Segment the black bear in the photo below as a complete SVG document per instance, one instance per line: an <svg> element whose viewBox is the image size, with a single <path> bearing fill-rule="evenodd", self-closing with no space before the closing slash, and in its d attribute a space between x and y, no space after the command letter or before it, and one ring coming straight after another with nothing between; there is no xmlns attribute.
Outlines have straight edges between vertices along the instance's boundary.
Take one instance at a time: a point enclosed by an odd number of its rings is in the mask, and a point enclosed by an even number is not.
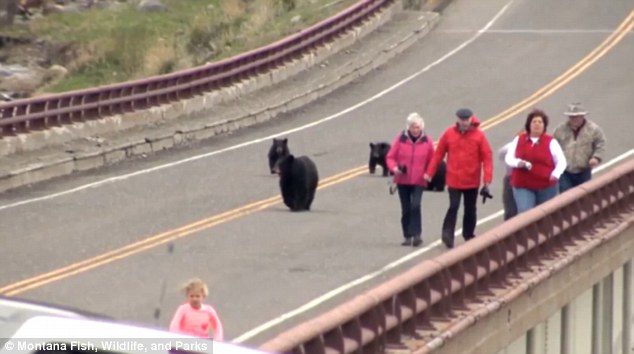
<svg viewBox="0 0 634 354"><path fill-rule="evenodd" d="M369 143L370 149L369 168L369 172L374 175L376 168L377 164L382 167L383 177L387 176L392 173L388 168L386 162L386 157L390 149L390 143L381 142L377 143Z"/></svg>
<svg viewBox="0 0 634 354"><path fill-rule="evenodd" d="M446 165L445 161L441 161L439 165L435 174L432 179L427 185L426 191L440 191L440 192L444 191L445 187Z"/></svg>
<svg viewBox="0 0 634 354"><path fill-rule="evenodd" d="M313 161L308 156L303 156L295 158L291 153L278 160L274 166L274 172L278 174L280 178L279 183L282 196L285 205L294 211L310 210L319 180L317 168Z"/></svg>
<svg viewBox="0 0 634 354"><path fill-rule="evenodd" d="M288 146L288 142L287 138L281 139L274 138L271 146L268 153L268 160L270 172L272 174L274 174L274 166L277 161L282 157L289 155L290 153Z"/></svg>

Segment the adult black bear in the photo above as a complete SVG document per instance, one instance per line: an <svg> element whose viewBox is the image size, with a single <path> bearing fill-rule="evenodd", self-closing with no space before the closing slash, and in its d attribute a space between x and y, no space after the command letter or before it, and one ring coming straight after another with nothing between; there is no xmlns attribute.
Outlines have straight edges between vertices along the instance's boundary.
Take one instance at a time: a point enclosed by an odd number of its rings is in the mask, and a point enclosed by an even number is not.
<svg viewBox="0 0 634 354"><path fill-rule="evenodd" d="M282 196L285 205L294 211L310 210L315 194L319 179L316 166L312 160L306 156L303 156L295 158L292 154L288 154L277 161L273 168L274 172L278 174L280 178L279 183Z"/></svg>
<svg viewBox="0 0 634 354"><path fill-rule="evenodd" d="M386 156L390 149L390 143L381 142L377 143L370 143L369 172L374 175L376 168L377 164L382 167L382 172L384 177L392 174L389 170L387 166L386 160Z"/></svg>
<svg viewBox="0 0 634 354"><path fill-rule="evenodd" d="M429 191L437 191L441 192L445 190L446 165L445 161L441 161L437 169L436 173L428 184L426 190Z"/></svg>
<svg viewBox="0 0 634 354"><path fill-rule="evenodd" d="M282 157L289 155L290 153L288 146L288 142L287 138L281 139L274 138L271 146L268 153L268 160L270 172L272 174L274 174L274 166L277 161Z"/></svg>

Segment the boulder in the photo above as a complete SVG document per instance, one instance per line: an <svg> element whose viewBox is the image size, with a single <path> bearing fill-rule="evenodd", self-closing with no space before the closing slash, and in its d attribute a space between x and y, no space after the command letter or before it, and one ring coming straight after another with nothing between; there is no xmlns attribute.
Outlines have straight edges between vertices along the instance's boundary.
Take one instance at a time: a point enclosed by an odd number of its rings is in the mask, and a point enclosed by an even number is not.
<svg viewBox="0 0 634 354"><path fill-rule="evenodd" d="M16 74L5 78L0 81L0 91L9 92L28 97L41 86L42 86L45 80L44 72L36 71L24 74Z"/></svg>
<svg viewBox="0 0 634 354"><path fill-rule="evenodd" d="M166 6L159 0L143 0L139 3L138 8L139 11L148 12L156 12L167 11L167 6Z"/></svg>

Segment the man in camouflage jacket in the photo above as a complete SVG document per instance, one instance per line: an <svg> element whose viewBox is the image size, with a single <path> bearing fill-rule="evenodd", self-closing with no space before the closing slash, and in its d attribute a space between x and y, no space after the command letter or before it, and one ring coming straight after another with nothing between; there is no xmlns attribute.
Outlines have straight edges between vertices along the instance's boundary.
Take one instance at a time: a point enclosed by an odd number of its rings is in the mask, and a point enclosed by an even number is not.
<svg viewBox="0 0 634 354"><path fill-rule="evenodd" d="M554 131L553 136L560 144L564 152L567 162L567 169L561 176L559 184L560 194L591 179L592 171L603 159L605 151L606 140L602 129L595 123L586 119L587 111L578 103L572 103L564 114L568 117L568 121L561 124Z"/></svg>

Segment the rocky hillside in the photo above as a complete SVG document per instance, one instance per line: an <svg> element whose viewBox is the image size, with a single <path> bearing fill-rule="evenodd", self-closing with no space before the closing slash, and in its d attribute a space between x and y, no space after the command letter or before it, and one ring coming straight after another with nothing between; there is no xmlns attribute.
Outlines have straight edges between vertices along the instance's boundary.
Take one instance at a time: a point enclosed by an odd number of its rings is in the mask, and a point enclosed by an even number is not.
<svg viewBox="0 0 634 354"><path fill-rule="evenodd" d="M54 41L34 37L29 35L14 34L10 33L0 33L0 98L7 100L14 98L30 97L45 85L65 77L69 72L63 63L71 63L77 55L76 49L73 43ZM128 4L135 5L139 13L157 11L169 11L168 7L159 0L57 0L53 1L21 0L17 2L12 26L20 28L28 28L30 24L52 14L77 13L88 11L108 11L115 12ZM6 30L8 18L6 0L3 12L0 17L4 18Z"/></svg>
<svg viewBox="0 0 634 354"><path fill-rule="evenodd" d="M0 20L3 25L0 29L0 99L8 100L79 89L167 73L221 59L274 41L332 15L353 4L356 0L0 0ZM7 2L20 2L18 9L10 9Z"/></svg>

